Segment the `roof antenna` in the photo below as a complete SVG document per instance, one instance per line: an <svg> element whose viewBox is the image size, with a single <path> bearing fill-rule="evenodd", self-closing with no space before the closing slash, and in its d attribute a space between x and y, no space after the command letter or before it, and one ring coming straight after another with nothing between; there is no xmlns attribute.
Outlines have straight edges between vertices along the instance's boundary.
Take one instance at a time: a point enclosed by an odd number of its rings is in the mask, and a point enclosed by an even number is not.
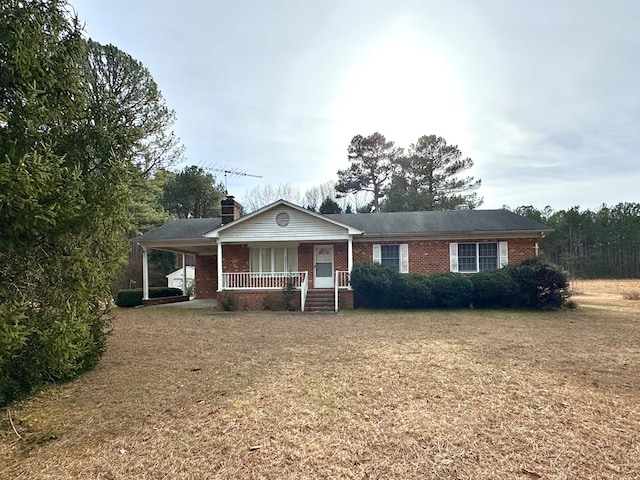
<svg viewBox="0 0 640 480"><path fill-rule="evenodd" d="M225 195L228 195L227 177L228 175L233 176L244 176L258 178L263 178L263 176L250 174L244 171L239 170L235 169L217 168L207 168L208 171L223 173L224 177Z"/></svg>

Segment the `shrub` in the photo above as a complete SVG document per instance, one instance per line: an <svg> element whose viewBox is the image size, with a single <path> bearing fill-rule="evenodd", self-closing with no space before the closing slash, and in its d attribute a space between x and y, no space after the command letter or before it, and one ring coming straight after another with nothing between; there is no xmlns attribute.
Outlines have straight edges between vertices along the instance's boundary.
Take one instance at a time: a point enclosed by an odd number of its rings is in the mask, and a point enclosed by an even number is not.
<svg viewBox="0 0 640 480"><path fill-rule="evenodd" d="M507 268L498 270L488 271L475 274L469 277L473 287L473 306L479 308L498 308L508 306L517 288Z"/></svg>
<svg viewBox="0 0 640 480"><path fill-rule="evenodd" d="M227 292L221 297L220 302L220 304L224 311L233 311L237 309L236 300L235 296L231 293Z"/></svg>
<svg viewBox="0 0 640 480"><path fill-rule="evenodd" d="M473 297L473 285L468 278L458 273L447 273L434 275L430 277L434 306L441 308L467 308L471 304Z"/></svg>
<svg viewBox="0 0 640 480"><path fill-rule="evenodd" d="M129 289L125 290L121 290L116 294L115 302L118 307L135 307L143 304L143 289ZM151 287L149 290L149 298L159 298L175 296L180 296L183 294L181 289L171 287Z"/></svg>
<svg viewBox="0 0 640 480"><path fill-rule="evenodd" d="M399 308L422 309L432 307L434 303L432 292L432 285L429 277L419 274L398 275L399 281L395 282L394 288L396 292L394 296L394 307Z"/></svg>
<svg viewBox="0 0 640 480"><path fill-rule="evenodd" d="M291 311L297 309L294 303L295 291L295 283L294 278L288 277L283 287L283 300L286 310Z"/></svg>
<svg viewBox="0 0 640 480"><path fill-rule="evenodd" d="M382 265L365 263L354 266L351 275L351 284L354 290L354 307L359 308L399 308L403 309L420 308L466 308L471 305L481 308L497 308L501 307L547 309L558 309L566 303L569 287L567 274L559 268L536 258L525 261L518 265L497 270L478 273L468 276L457 273L445 273L428 276L417 274L402 275Z"/></svg>
<svg viewBox="0 0 640 480"><path fill-rule="evenodd" d="M143 293L143 289L130 289L126 290L121 290L116 294L115 302L118 307L133 307L137 306L142 305Z"/></svg>
<svg viewBox="0 0 640 480"><path fill-rule="evenodd" d="M526 260L515 266L508 269L517 289L509 305L518 308L528 308L549 310L561 308L569 296L568 274L556 266L545 262L538 258Z"/></svg>
<svg viewBox="0 0 640 480"><path fill-rule="evenodd" d="M362 263L354 266L351 273L351 284L354 291L354 306L357 308L386 308L392 305L391 296L394 295L393 289L393 285L398 283L398 279L399 273L393 271L387 267L376 263Z"/></svg>

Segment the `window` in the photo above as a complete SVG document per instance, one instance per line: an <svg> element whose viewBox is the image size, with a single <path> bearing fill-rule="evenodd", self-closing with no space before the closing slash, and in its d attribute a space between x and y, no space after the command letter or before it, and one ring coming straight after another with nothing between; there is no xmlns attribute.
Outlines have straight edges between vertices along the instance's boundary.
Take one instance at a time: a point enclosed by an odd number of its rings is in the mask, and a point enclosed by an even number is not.
<svg viewBox="0 0 640 480"><path fill-rule="evenodd" d="M250 272L292 272L298 270L298 255L296 247L268 247L266 248L254 248L250 249Z"/></svg>
<svg viewBox="0 0 640 480"><path fill-rule="evenodd" d="M508 249L507 242L485 242L481 243L450 243L450 260L452 272L471 273L493 270L500 268L508 264Z"/></svg>
<svg viewBox="0 0 640 480"><path fill-rule="evenodd" d="M402 273L408 273L408 244L393 244L389 245L373 245L373 261L389 267L393 270Z"/></svg>
<svg viewBox="0 0 640 480"><path fill-rule="evenodd" d="M386 266L398 272L400 271L400 260L399 245L381 245L381 264Z"/></svg>

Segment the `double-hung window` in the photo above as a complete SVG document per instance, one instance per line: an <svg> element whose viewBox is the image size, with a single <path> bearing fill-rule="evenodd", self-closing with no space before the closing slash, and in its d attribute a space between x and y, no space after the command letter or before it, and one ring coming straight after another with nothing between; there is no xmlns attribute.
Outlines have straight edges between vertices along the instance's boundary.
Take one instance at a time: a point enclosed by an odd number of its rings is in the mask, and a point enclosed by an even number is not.
<svg viewBox="0 0 640 480"><path fill-rule="evenodd" d="M374 263L379 263L388 267L391 269L400 273L408 273L408 244L385 244L381 245L373 245L373 259Z"/></svg>
<svg viewBox="0 0 640 480"><path fill-rule="evenodd" d="M298 270L298 253L296 247L265 247L261 248L250 248L250 272L293 272Z"/></svg>
<svg viewBox="0 0 640 480"><path fill-rule="evenodd" d="M508 264L508 247L507 242L484 242L480 243L450 243L450 255L451 271L463 273L473 273L498 269Z"/></svg>

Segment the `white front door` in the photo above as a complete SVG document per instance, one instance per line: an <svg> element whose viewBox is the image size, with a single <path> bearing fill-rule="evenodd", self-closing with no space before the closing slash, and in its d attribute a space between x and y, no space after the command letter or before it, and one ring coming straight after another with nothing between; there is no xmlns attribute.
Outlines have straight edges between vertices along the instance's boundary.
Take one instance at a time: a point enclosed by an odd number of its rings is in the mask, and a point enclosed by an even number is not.
<svg viewBox="0 0 640 480"><path fill-rule="evenodd" d="M314 288L333 288L334 284L334 256L333 245L314 245Z"/></svg>

